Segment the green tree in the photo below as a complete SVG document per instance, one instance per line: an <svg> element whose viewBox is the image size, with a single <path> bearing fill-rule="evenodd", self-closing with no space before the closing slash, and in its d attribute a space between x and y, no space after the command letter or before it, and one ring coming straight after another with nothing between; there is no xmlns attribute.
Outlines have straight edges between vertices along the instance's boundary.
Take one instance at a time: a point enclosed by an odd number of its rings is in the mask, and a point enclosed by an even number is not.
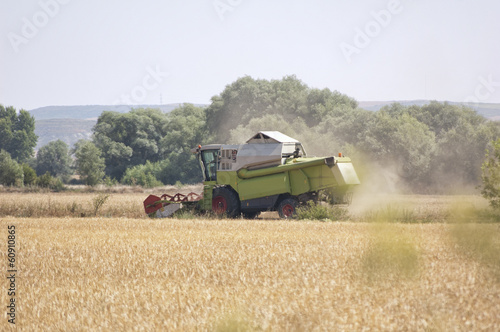
<svg viewBox="0 0 500 332"><path fill-rule="evenodd" d="M202 108L196 107L190 104L184 104L184 105L172 111L168 116L168 121L164 128L164 132L166 133L159 143L162 171L158 178L162 183L169 184L173 184L179 181L183 183L194 183L202 181L202 177L196 157L192 154L190 150L200 144L211 143L213 136L208 134L206 126L206 111Z"/></svg>
<svg viewBox="0 0 500 332"><path fill-rule="evenodd" d="M396 119L405 116L409 116L426 125L435 137L435 152L431 157L429 166L425 172L418 172L421 174L413 180L413 184L425 185L429 192L458 192L472 189L480 184L483 155L488 143L500 135L500 126L494 122L489 121L470 108L460 105L454 105L447 103L440 103L434 101L426 105L407 107L396 103L385 107L375 114L375 118L379 118L379 114L384 113L390 118ZM388 141L382 138L383 134L374 140L372 135L357 136L362 143L365 149L372 145L374 151L389 148ZM373 126L377 126L381 123L373 120L366 127L371 128L367 131L373 134ZM392 159L399 165L399 160L386 154L385 158Z"/></svg>
<svg viewBox="0 0 500 332"><path fill-rule="evenodd" d="M435 134L431 132L427 126L406 113L396 117L392 117L387 111L381 111L376 113L375 117L368 125L368 129L364 138L358 144L366 154L370 156L370 160L376 163L381 170L392 170L404 182L415 185L419 183L429 169L431 160L434 155L435 149Z"/></svg>
<svg viewBox="0 0 500 332"><path fill-rule="evenodd" d="M268 115L280 116L285 123L292 123L300 116L310 127L318 124L328 115L340 115L343 111L357 108L357 102L353 99L336 91L312 89L292 75L279 80L257 80L247 76L240 78L226 87L221 94L212 98L212 102L207 111L207 125L211 133L217 133L216 138L220 141L227 141L231 135L228 129L233 129L239 126L245 126L255 119Z"/></svg>
<svg viewBox="0 0 500 332"><path fill-rule="evenodd" d="M466 186L475 187L481 183L481 165L484 159L484 152L487 148L489 143L497 136L498 132L492 122L480 124L471 123L462 117L452 128L442 134L437 143L437 152L432 164L433 173L431 177L434 182L438 182L442 188L454 187L458 187L462 188Z"/></svg>
<svg viewBox="0 0 500 332"><path fill-rule="evenodd" d="M201 177L195 157L191 154L190 149L204 142L208 137L206 127L206 114L204 109L196 107L190 104L185 104L167 114L155 109L137 109L125 114L113 112L103 112L94 128L94 141L97 147L102 151L106 166L106 174L116 179L122 179L128 169L137 166L133 172L141 172L141 166L148 161L156 165L160 161L162 166L172 165L156 176L158 181L165 183L174 183L178 181L189 183L200 181ZM123 181L128 181L132 178L129 173Z"/></svg>
<svg viewBox="0 0 500 332"><path fill-rule="evenodd" d="M38 137L34 134L35 124L35 120L26 110L20 110L18 115L14 107L8 107L6 108L2 105L0 105L0 149L6 150L15 161L23 162L29 159L33 155Z"/></svg>
<svg viewBox="0 0 500 332"><path fill-rule="evenodd" d="M60 140L50 142L46 145L40 148L36 156L37 162L36 170L38 175L41 175L49 172L52 176L61 178L63 181L67 181L68 177L72 172L70 167L71 161L68 144Z"/></svg>
<svg viewBox="0 0 500 332"><path fill-rule="evenodd" d="M37 175L35 170L27 164L25 163L23 164L22 165L23 172L24 178L23 176L24 181L24 185L32 185L36 184L37 179Z"/></svg>
<svg viewBox="0 0 500 332"><path fill-rule="evenodd" d="M15 108L11 107L6 108L0 104L0 148L8 152L10 150L13 137L13 127L16 121L17 117Z"/></svg>
<svg viewBox="0 0 500 332"><path fill-rule="evenodd" d="M486 150L486 159L482 165L481 169L482 171L482 184L481 193L483 197L487 199L492 207L496 209L500 209L500 138L492 142L493 151Z"/></svg>
<svg viewBox="0 0 500 332"><path fill-rule="evenodd" d="M51 176L49 172L46 172L46 173L42 175L37 178L36 183L39 187L47 188L51 189L55 191L60 191L64 189L64 184L63 184L61 179L57 178Z"/></svg>
<svg viewBox="0 0 500 332"><path fill-rule="evenodd" d="M334 113L325 115L317 126L313 127L310 131L315 134L326 134L326 138L321 141L321 144L326 145L331 144L331 142L338 142L339 146L336 148L340 148L346 145L350 145L359 146L365 139L368 134L368 132L375 120L377 113L360 109L354 109L343 107L338 108L343 110L338 113Z"/></svg>
<svg viewBox="0 0 500 332"><path fill-rule="evenodd" d="M148 160L155 162L161 159L159 148L160 141L166 135L165 128L167 124L167 115L156 109L136 109L126 114L105 111L100 116L94 129L94 135L93 140L97 147L102 151L106 166L106 174L116 179L120 179L128 167L143 164Z"/></svg>
<svg viewBox="0 0 500 332"><path fill-rule="evenodd" d="M10 186L23 186L23 170L21 166L14 160L13 160L8 152L4 150L0 150L0 184Z"/></svg>
<svg viewBox="0 0 500 332"><path fill-rule="evenodd" d="M81 140L75 144L74 150L76 171L81 177L84 183L90 186L94 186L102 181L105 175L104 168L105 170L105 163L104 158L101 157L101 150L96 147L91 141Z"/></svg>
<svg viewBox="0 0 500 332"><path fill-rule="evenodd" d="M137 165L131 168L127 169L121 181L123 184L132 185L138 185L151 188L163 185L157 178L162 172L162 168L159 162L153 163L148 161L143 165Z"/></svg>
<svg viewBox="0 0 500 332"><path fill-rule="evenodd" d="M475 126L479 126L486 123L488 121L471 108L461 105L452 105L446 102L442 103L434 101L421 107L415 106L408 107L408 113L421 122L426 124L436 135L439 138L450 130L459 126L461 122L465 122Z"/></svg>
<svg viewBox="0 0 500 332"><path fill-rule="evenodd" d="M276 130L281 132L292 137L297 137L297 133L294 129L292 123L288 123L281 115L274 115L268 114L258 118L252 119L246 126L240 125L230 131L231 135L227 143L239 144L246 141L256 133L260 131L272 131Z"/></svg>
<svg viewBox="0 0 500 332"><path fill-rule="evenodd" d="M328 117L332 118L333 117L337 118L342 116L347 112L354 110L358 107L358 103L354 99L347 96L336 91L332 91L326 88L321 90L317 89L311 89L307 95L307 113L303 115L309 126L314 126L319 124Z"/></svg>

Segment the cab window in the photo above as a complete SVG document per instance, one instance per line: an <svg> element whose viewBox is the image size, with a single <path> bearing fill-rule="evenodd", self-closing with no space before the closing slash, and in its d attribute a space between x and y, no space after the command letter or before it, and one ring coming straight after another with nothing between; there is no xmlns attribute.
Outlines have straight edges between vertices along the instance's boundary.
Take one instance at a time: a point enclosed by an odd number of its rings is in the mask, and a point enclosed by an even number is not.
<svg viewBox="0 0 500 332"><path fill-rule="evenodd" d="M203 171L205 179L205 181L216 181L216 179L218 164L217 166L218 160L218 150L205 150L201 152L201 157L203 165Z"/></svg>

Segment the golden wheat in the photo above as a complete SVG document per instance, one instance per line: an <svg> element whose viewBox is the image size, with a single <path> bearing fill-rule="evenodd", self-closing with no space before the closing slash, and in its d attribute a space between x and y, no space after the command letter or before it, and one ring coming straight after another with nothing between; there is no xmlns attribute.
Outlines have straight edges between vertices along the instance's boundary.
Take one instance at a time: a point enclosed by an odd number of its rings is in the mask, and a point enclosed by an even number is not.
<svg viewBox="0 0 500 332"><path fill-rule="evenodd" d="M0 193L0 216L7 216L31 218L34 217L85 217L94 216L95 212L94 199L103 193L90 193L63 192L59 193ZM144 211L143 201L147 196L147 194L139 193L115 194L111 193L108 200L98 211L98 216L117 217L142 218L148 218Z"/></svg>
<svg viewBox="0 0 500 332"><path fill-rule="evenodd" d="M331 223L272 220L162 220L110 218L21 218L3 217L0 222L6 238L8 225L16 225L18 256L18 328L25 331L122 330L155 331L187 331L236 330L293 331L422 330L500 330L500 283L491 275L491 267L472 256L465 255L453 239L452 226L445 224L401 224ZM2 306L7 303L6 282L3 278L0 290ZM1 242L1 262L6 262L6 240ZM498 225L484 225L491 232L499 239ZM3 330L8 324L4 313L0 326ZM367 272L378 277L366 279ZM396 260L394 265L386 256ZM388 245L393 238L395 246ZM398 248L406 250L398 254Z"/></svg>

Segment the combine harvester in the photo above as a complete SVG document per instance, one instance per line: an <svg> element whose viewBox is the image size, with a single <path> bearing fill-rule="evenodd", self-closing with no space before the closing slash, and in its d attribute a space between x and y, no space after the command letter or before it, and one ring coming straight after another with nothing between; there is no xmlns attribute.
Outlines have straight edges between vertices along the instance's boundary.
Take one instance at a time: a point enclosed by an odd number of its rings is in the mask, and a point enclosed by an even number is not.
<svg viewBox="0 0 500 332"><path fill-rule="evenodd" d="M293 217L298 206L312 200L317 201L325 196L329 197L331 203L349 203L352 196L352 187L360 183L350 159L341 155L337 157L307 157L302 144L298 141L277 131L262 131L253 136L245 144L237 145L209 144L192 150L198 157L204 177L204 188L202 194L192 193L185 195L181 194L156 196L150 195L144 202L145 212L152 217L167 217L171 215L185 204L198 204L199 209L234 218L242 214L247 218L253 218L263 211L277 211L282 219Z"/></svg>

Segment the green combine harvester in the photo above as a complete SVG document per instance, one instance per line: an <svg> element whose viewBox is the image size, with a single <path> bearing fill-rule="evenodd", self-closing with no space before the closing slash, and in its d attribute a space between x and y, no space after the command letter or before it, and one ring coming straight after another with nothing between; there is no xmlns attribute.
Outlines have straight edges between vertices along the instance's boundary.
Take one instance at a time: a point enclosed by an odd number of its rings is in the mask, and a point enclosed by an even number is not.
<svg viewBox="0 0 500 332"><path fill-rule="evenodd" d="M192 150L198 157L204 178L203 194L194 193L156 196L151 194L144 202L145 210L150 217L167 217L171 215L185 204L197 204L202 211L212 211L218 215L226 215L233 218L242 215L247 218L253 218L263 211L277 211L281 218L292 218L298 206L307 202L326 199L331 203L349 204L352 196L352 188L360 183L350 159L341 155L337 157L306 157L306 152L300 142L277 131L261 131L248 140L245 144L235 145L213 144L198 147Z"/></svg>

